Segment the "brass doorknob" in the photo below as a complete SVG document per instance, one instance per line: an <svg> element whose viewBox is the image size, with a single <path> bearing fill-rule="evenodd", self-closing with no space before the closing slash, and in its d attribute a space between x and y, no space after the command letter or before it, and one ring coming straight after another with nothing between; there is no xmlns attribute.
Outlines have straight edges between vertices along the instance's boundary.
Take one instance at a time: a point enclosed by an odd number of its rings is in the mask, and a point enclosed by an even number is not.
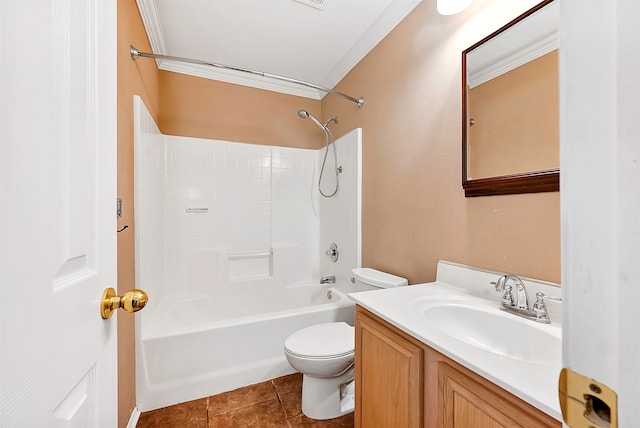
<svg viewBox="0 0 640 428"><path fill-rule="evenodd" d="M136 312L144 308L148 301L148 296L146 292L142 290L136 289L131 290L125 293L121 296L116 295L116 291L112 288L106 288L102 295L100 307L100 312L103 319L109 319L114 311L121 308L128 312Z"/></svg>

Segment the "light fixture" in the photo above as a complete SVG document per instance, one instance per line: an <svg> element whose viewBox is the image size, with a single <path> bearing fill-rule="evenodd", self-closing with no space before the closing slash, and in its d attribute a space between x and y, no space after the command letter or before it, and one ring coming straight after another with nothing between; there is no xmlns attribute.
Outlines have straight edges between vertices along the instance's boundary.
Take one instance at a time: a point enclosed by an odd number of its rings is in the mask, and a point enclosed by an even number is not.
<svg viewBox="0 0 640 428"><path fill-rule="evenodd" d="M437 0L437 8L438 12L442 15L451 15L456 14L464 10L470 5L472 0Z"/></svg>

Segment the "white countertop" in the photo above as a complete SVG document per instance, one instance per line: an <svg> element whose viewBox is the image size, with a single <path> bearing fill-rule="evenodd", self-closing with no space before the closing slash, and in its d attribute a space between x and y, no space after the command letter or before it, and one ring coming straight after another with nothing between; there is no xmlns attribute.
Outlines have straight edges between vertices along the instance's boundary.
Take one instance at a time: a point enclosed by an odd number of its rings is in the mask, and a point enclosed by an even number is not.
<svg viewBox="0 0 640 428"><path fill-rule="evenodd" d="M426 297L445 296L473 296L458 287L453 287L441 282L435 282L411 286L354 293L349 294L349 298L376 315L422 342L496 384L556 419L562 421L558 398L558 379L562 362L558 360L557 365L539 365L524 361L510 358L476 347L456 339L430 325L415 308L415 302ZM500 296L495 293L495 300L482 299L498 308ZM529 323L537 324L536 322L523 320Z"/></svg>

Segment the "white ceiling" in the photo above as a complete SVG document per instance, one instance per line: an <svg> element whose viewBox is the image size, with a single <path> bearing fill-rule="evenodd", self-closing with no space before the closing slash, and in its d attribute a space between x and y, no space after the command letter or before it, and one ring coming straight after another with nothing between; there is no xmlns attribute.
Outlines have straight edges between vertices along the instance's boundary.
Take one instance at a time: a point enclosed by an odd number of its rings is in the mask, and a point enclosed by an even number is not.
<svg viewBox="0 0 640 428"><path fill-rule="evenodd" d="M136 0L154 53L202 60L280 75L332 88L422 0ZM235 71L158 59L158 66L162 69L248 86L316 99L321 99L326 93L291 83ZM363 94L350 94L357 97Z"/></svg>

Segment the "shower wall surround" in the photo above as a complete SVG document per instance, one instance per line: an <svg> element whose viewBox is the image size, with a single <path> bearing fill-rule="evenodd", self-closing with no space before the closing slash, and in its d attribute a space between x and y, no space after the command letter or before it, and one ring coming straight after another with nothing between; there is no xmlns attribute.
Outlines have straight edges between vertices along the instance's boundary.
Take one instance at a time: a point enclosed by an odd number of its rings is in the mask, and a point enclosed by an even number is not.
<svg viewBox="0 0 640 428"><path fill-rule="evenodd" d="M335 142L338 156L338 165L342 171L339 175L339 191L335 196L330 198L320 197L319 205L320 217L320 247L321 251L320 268L322 275L335 275L338 287L349 283L352 268L361 266L361 173L362 169L361 158L361 130L357 129L340 138ZM330 194L334 188L335 179L332 148L330 147L322 180L322 187L324 194ZM337 244L339 251L339 259L334 263L325 253L332 243ZM324 154L324 148L319 153L318 164L320 168ZM344 291L349 292L354 291L348 286Z"/></svg>
<svg viewBox="0 0 640 428"><path fill-rule="evenodd" d="M317 189L318 174L324 151L278 147L162 135L138 96L134 103L137 124L135 151L136 245L136 285L148 291L153 300L190 295L210 295L248 284L260 283L267 287L318 283L320 275L334 275L346 280L352 268L360 265L360 185L360 130L354 131L336 142L339 160L344 172L340 176L340 192L333 198L321 198ZM322 189L330 187L334 179L333 153L329 152ZM323 254L333 241L340 247L339 263L332 262Z"/></svg>

